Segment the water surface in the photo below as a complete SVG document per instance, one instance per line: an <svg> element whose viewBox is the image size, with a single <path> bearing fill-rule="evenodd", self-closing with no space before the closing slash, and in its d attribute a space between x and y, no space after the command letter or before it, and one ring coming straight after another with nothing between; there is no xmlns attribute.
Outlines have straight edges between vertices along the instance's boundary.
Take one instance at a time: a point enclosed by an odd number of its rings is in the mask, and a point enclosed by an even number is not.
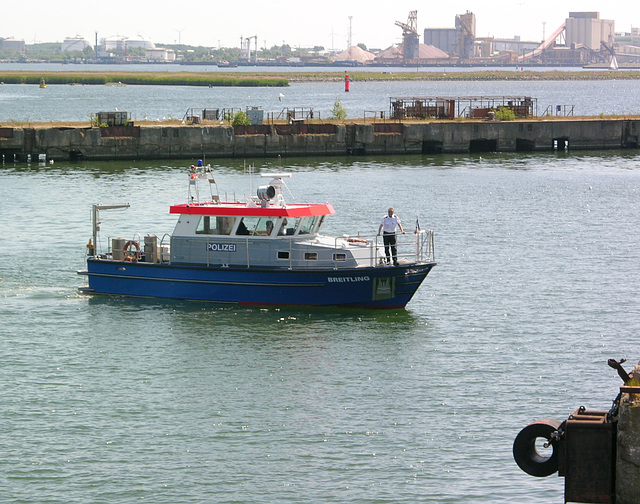
<svg viewBox="0 0 640 504"><path fill-rule="evenodd" d="M397 158L336 158L257 163L256 171L288 170L295 174L288 184L297 201L332 202L338 213L327 220L326 233L374 232L386 208L392 204L410 231L419 215L421 227L435 229L437 266L404 311L286 308L242 308L187 302L88 297L78 294L86 244L91 234L90 204L131 202L130 210L102 213L103 246L108 236L171 232L174 220L167 206L187 199L186 169L172 162L6 165L0 169L0 364L3 386L0 395L0 493L7 502L39 503L136 502L172 503L229 502L334 502L517 503L563 502L563 478L532 478L518 469L511 456L512 441L522 427L539 418L564 419L582 404L591 409L608 409L620 383L616 373L605 365L608 358L638 359L640 298L638 216L640 212L640 156L621 152L590 152L574 155L421 156ZM222 161L214 166L221 193L240 193L247 188L242 162Z"/></svg>
<svg viewBox="0 0 640 504"><path fill-rule="evenodd" d="M349 118L380 117L380 111L389 117L390 99L400 97L532 97L535 101L535 115L553 114L559 104L564 113L576 116L621 115L640 115L640 80L558 81L448 81L351 82L350 92L345 93L343 82L292 83L288 88L277 88L176 86L115 86L49 85L43 90L37 85L0 85L0 122L17 125L32 121L90 121L91 116L101 111L127 111L133 121L177 119L181 120L192 112L200 116L203 108L244 110L248 107L258 107L264 110L265 118L286 118L286 109L312 108L316 119L329 119L336 100L340 100Z"/></svg>

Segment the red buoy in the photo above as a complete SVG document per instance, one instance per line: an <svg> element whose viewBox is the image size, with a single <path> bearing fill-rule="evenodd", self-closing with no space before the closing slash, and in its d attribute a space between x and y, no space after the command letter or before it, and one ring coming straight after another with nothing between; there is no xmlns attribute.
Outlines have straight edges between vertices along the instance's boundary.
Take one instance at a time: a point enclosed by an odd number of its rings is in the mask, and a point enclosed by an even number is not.
<svg viewBox="0 0 640 504"><path fill-rule="evenodd" d="M345 92L349 92L350 90L350 80L349 76L346 71L345 74Z"/></svg>

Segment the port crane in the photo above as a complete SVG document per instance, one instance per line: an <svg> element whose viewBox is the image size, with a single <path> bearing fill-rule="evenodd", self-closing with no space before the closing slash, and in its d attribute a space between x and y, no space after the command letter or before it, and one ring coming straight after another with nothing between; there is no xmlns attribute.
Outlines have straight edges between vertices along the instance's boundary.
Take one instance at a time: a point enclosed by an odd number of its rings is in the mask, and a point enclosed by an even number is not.
<svg viewBox="0 0 640 504"><path fill-rule="evenodd" d="M257 35L253 35L255 36L243 37L241 35L241 52L246 49L246 61L251 63L251 39L255 40L255 45L254 62L257 63L257 54L258 48Z"/></svg>
<svg viewBox="0 0 640 504"><path fill-rule="evenodd" d="M417 28L417 11L410 11L408 18L407 23L396 21L395 24L403 29L403 59L414 59L419 58L419 36Z"/></svg>

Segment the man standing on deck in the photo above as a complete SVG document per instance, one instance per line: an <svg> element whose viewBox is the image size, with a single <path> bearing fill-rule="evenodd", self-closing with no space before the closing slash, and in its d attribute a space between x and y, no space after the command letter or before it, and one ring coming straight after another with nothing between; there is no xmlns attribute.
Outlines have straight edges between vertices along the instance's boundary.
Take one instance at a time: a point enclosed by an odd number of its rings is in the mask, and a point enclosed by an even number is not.
<svg viewBox="0 0 640 504"><path fill-rule="evenodd" d="M394 266L398 265L397 257L396 234L396 229L398 226L403 235L405 233L400 220L394 213L394 209L392 207L388 209L388 213L382 220L378 232L378 237L383 231L383 241L385 249L385 253L387 258L386 262L389 264L392 257Z"/></svg>

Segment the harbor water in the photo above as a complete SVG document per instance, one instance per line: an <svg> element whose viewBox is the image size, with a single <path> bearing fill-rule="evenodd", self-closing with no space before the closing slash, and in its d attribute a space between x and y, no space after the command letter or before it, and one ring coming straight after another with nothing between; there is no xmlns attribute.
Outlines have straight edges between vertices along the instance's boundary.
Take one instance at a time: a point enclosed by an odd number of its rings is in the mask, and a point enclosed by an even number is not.
<svg viewBox="0 0 640 504"><path fill-rule="evenodd" d="M183 120L189 110L200 116L202 109L221 109L245 110L249 107L258 107L264 111L265 117L286 118L286 109L313 109L315 119L328 119L338 99L350 118L379 117L381 112L389 117L390 99L401 97L531 97L535 102L535 116L555 115L559 105L562 115L584 116L615 115L640 115L640 80L512 81L351 81L349 93L344 92L344 82L293 82L287 87L265 88L251 87L153 86L100 85L96 86L74 85L49 85L43 90L37 85L0 85L0 126L22 125L29 122L69 121L89 123L91 116L103 111L127 111L133 121L160 121L170 119ZM79 71L84 69L82 65L66 66L61 68ZM21 65L19 69L36 70L30 65ZM61 67L53 65L44 65L48 69ZM439 69L444 76L449 70ZM125 66L119 70L134 70ZM389 79L394 78L391 68ZM430 69L430 74L438 69Z"/></svg>
<svg viewBox="0 0 640 504"><path fill-rule="evenodd" d="M638 216L640 212L640 156L635 150L579 153L412 156L400 157L257 160L254 171L292 171L288 185L297 202L331 202L337 211L325 223L326 234L374 233L388 206L393 206L410 234L417 223L435 231L437 265L405 310L308 309L304 307L248 308L176 301L84 296L78 292L91 227L90 210L92 203L131 203L129 210L102 212L102 248L110 236L133 237L171 232L174 222L168 205L187 201L187 168L175 161L155 162L6 164L0 167L0 366L3 386L0 395L0 501L19 503L322 503L563 503L563 478L537 479L522 472L512 459L512 442L522 427L539 418L563 419L580 406L607 410L621 383L607 358L639 359L640 299ZM248 186L246 165L237 159L212 164L220 193L239 197Z"/></svg>

